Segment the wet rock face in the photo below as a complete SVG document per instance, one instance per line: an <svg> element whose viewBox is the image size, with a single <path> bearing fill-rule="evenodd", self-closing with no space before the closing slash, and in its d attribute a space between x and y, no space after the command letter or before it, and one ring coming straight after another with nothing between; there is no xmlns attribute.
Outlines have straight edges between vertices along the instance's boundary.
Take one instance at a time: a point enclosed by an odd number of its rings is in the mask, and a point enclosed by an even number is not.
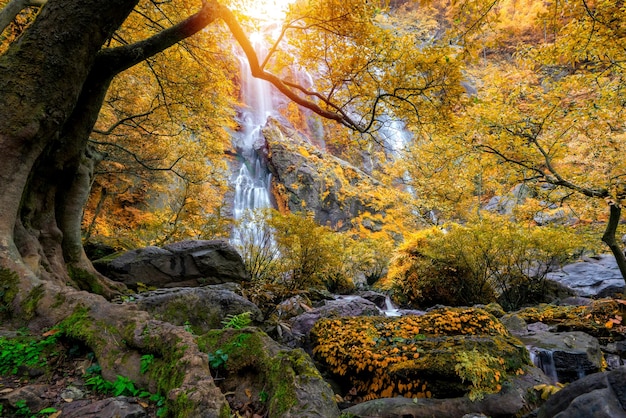
<svg viewBox="0 0 626 418"><path fill-rule="evenodd" d="M380 217L384 212L384 207L391 202L381 202L375 190L383 187L374 179L361 170L342 160L328 153L323 152L309 144L305 138L294 130L281 125L271 118L263 132L267 142L267 152L268 167L272 173L272 180L275 192L280 189L275 195L280 204L294 213L304 209L313 211L317 222L322 225L328 225L334 228L349 228L358 216L365 213L372 215L363 219L362 226L372 230L378 230L382 227Z"/></svg>
<svg viewBox="0 0 626 418"><path fill-rule="evenodd" d="M591 336L582 332L559 332L555 333L545 332L538 332L531 336L518 336L524 343L532 347L530 351L534 357L535 365L541 367L554 382L568 383L590 374L601 371L603 355L598 340Z"/></svg>
<svg viewBox="0 0 626 418"><path fill-rule="evenodd" d="M232 246L223 240L213 240L207 241L200 240L196 241L184 241L161 247L147 247L127 252L116 258L97 260L93 265L104 275L114 280L123 282L130 287L137 287L137 283L156 288L190 286L199 286L232 282L242 282L248 280L242 258Z"/></svg>

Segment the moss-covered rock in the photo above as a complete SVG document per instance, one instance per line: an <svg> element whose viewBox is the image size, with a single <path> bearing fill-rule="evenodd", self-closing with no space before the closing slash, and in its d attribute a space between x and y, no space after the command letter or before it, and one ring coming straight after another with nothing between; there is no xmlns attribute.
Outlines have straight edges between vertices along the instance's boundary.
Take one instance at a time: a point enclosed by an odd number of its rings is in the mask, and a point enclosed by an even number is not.
<svg viewBox="0 0 626 418"><path fill-rule="evenodd" d="M334 399L334 395L328 384L324 381L308 355L301 349L292 350L282 347L261 331L255 328L214 330L198 338L199 346L209 354L210 363L222 391L230 394L228 398L232 408L244 411L247 405L253 404L255 411L263 410L272 418L291 417L305 418L310 417L319 417L330 418L339 416L339 411Z"/></svg>
<svg viewBox="0 0 626 418"><path fill-rule="evenodd" d="M262 321L262 314L258 307L243 297L230 290L222 288L220 285L202 287L161 289L135 295L134 300L140 310L145 310L152 314L155 318L169 322L176 325L189 325L195 333L200 334L207 332L211 329L222 328L222 323L229 315L234 316L249 311L251 321Z"/></svg>
<svg viewBox="0 0 626 418"><path fill-rule="evenodd" d="M107 303L95 295L83 293L81 297L82 302L74 305L73 313L68 315L56 326L67 336L82 342L93 350L96 358L102 369L102 377L113 382L118 374L128 378L138 386L165 395L168 400L168 409L173 417L227 417L230 409L224 396L216 386L210 373L207 355L200 351L192 335L179 326L151 319L146 312L137 310L132 306ZM141 357L147 354L154 356L152 362L147 370L141 371ZM74 299L74 294L66 294L67 301ZM48 304L55 303L51 299Z"/></svg>
<svg viewBox="0 0 626 418"><path fill-rule="evenodd" d="M577 306L544 304L526 308L514 313L528 323L539 322L555 326L556 331L581 331L601 339L622 338L626 328L622 323L622 319L626 313L626 302L616 299L608 299L594 300L590 306Z"/></svg>
<svg viewBox="0 0 626 418"><path fill-rule="evenodd" d="M420 398L444 398L468 395L473 398L479 398L485 394L499 392L502 383L508 375L522 373L525 366L531 364L528 352L522 343L510 335L502 324L493 316L482 309L472 308L449 308L434 310L422 316L407 316L399 318L370 317L323 319L317 322L311 333L314 356L346 385L346 389L355 388L357 397L364 400L385 397L401 396Z"/></svg>

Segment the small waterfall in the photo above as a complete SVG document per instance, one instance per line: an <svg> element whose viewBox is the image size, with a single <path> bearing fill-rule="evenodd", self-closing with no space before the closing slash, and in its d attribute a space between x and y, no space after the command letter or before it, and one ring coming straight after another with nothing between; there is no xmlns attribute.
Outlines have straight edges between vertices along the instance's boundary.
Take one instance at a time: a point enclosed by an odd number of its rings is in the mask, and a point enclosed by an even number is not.
<svg viewBox="0 0 626 418"><path fill-rule="evenodd" d="M261 232L256 230L263 229L253 219L253 212L257 210L271 207L270 193L269 191L271 176L263 160L259 154L259 150L265 145L261 130L269 117L275 111L269 82L252 77L247 59L240 52L241 98L245 105L242 110L239 118L241 128L234 138L234 142L241 165L233 181L235 192L233 207L233 217L240 225L233 230L231 241L235 246L244 244L244 240L249 238L253 233L255 244L259 244L256 238ZM259 57L263 57L264 51L259 40L255 45Z"/></svg>
<svg viewBox="0 0 626 418"><path fill-rule="evenodd" d="M397 317L402 316L402 314L399 310L392 302L390 296L387 295L385 299L385 308L382 312L388 317Z"/></svg>
<svg viewBox="0 0 626 418"><path fill-rule="evenodd" d="M546 376L550 379L553 384L557 383L559 380L556 369L552 351L539 348L535 347L527 347L532 361L534 365L542 370Z"/></svg>

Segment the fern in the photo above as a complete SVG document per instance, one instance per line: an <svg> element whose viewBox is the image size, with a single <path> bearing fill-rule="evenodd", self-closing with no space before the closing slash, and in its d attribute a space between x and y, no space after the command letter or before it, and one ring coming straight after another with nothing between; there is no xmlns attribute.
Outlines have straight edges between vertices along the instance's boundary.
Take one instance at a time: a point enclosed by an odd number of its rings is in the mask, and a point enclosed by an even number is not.
<svg viewBox="0 0 626 418"><path fill-rule="evenodd" d="M250 325L252 321L251 316L252 313L249 311L248 311L235 315L229 314L222 322L223 328L226 329L230 328L233 329L241 329L246 327Z"/></svg>

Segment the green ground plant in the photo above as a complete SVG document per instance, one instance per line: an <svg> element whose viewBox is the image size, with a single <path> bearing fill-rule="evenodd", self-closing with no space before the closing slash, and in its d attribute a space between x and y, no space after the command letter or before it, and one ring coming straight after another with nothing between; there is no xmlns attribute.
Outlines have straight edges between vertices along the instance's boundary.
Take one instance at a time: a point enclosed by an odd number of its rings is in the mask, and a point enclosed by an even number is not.
<svg viewBox="0 0 626 418"><path fill-rule="evenodd" d="M252 321L251 316L252 313L250 311L246 311L236 315L228 314L222 323L224 329L230 328L235 329L241 329L246 327L250 325Z"/></svg>
<svg viewBox="0 0 626 418"><path fill-rule="evenodd" d="M4 337L0 337L0 375L17 374L21 366L32 367L46 367L49 358L57 355L54 349L58 338L58 334L53 334L43 338L36 338L32 336L22 336L10 339Z"/></svg>
<svg viewBox="0 0 626 418"><path fill-rule="evenodd" d="M101 367L96 363L86 370L85 378L86 376L85 385L95 392L105 394L110 394L114 396L129 396L147 399L155 403L157 410L157 416L160 417L167 415L166 399L163 395L150 393L150 392L137 387L135 382L127 377L118 375L115 381L111 382L103 378L101 374ZM148 369L151 362L146 364L144 373Z"/></svg>

